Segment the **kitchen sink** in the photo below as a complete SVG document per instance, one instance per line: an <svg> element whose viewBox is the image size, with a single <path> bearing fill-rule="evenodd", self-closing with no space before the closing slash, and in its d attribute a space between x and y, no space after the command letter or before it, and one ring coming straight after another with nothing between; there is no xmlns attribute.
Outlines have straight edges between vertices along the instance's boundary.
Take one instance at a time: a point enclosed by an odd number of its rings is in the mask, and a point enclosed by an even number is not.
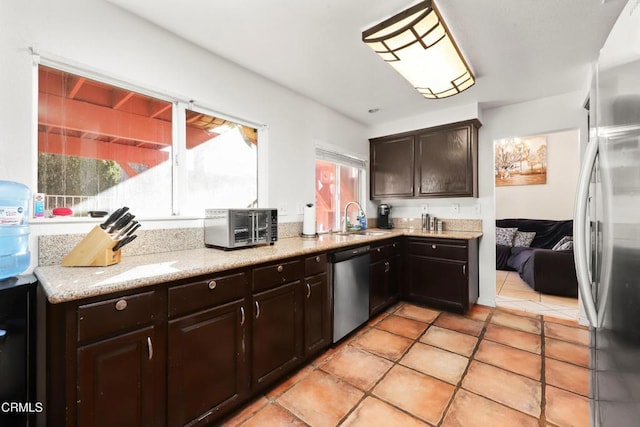
<svg viewBox="0 0 640 427"><path fill-rule="evenodd" d="M365 231L361 231L353 232L358 235L377 236L385 235L390 233L391 232L383 231L375 231L363 230Z"/></svg>
<svg viewBox="0 0 640 427"><path fill-rule="evenodd" d="M336 232L332 233L333 235L342 236L380 236L391 233L387 231L360 230L362 231L359 231Z"/></svg>

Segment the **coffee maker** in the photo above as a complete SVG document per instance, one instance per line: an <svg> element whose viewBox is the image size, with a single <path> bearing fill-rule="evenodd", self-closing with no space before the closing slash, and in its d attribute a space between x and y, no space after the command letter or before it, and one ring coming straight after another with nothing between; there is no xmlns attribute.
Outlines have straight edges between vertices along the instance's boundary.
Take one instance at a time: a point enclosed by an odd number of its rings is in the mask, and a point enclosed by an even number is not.
<svg viewBox="0 0 640 427"><path fill-rule="evenodd" d="M392 206L388 204L380 204L378 207L378 222L377 224L378 228L389 229L393 228L392 221L390 217L390 211Z"/></svg>

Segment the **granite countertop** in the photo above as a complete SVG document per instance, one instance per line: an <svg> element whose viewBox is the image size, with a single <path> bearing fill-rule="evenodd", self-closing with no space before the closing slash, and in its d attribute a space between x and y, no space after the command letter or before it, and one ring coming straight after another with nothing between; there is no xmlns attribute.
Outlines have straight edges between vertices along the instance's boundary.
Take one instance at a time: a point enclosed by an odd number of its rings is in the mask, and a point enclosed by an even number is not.
<svg viewBox="0 0 640 427"><path fill-rule="evenodd" d="M482 232L458 232L454 231L434 232L423 232L419 230L407 229L382 230L370 229L371 235L347 235L329 234L310 239L299 237L281 239L271 246L261 246L228 251L206 248L124 257L120 263L105 267L64 267L60 265L37 267L34 272L50 303L61 303L182 279L308 254L327 251L357 245L368 244L393 237L404 236L447 238L469 240L481 237Z"/></svg>

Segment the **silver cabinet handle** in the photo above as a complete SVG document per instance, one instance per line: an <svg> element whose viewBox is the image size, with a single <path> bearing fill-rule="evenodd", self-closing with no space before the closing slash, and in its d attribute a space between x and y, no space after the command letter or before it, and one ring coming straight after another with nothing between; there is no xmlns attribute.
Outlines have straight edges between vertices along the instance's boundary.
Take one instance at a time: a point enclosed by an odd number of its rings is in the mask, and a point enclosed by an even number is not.
<svg viewBox="0 0 640 427"><path fill-rule="evenodd" d="M436 244L432 244L432 249L436 249L437 245L436 247Z"/></svg>
<svg viewBox="0 0 640 427"><path fill-rule="evenodd" d="M240 325L243 326L245 322L245 314L244 307L240 307L241 319Z"/></svg>
<svg viewBox="0 0 640 427"><path fill-rule="evenodd" d="M214 290L216 288L217 284L215 280L212 280L208 282L208 287L210 290Z"/></svg>
<svg viewBox="0 0 640 427"><path fill-rule="evenodd" d="M389 262L385 262L385 268L384 272L387 273L385 272L389 272L390 268L390 266Z"/></svg>
<svg viewBox="0 0 640 427"><path fill-rule="evenodd" d="M316 262L320 262L320 256L316 256L315 259Z"/></svg>
<svg viewBox="0 0 640 427"><path fill-rule="evenodd" d="M128 304L126 300L124 299L120 299L122 300L118 300L115 304L115 309L118 311L122 311L126 309Z"/></svg>
<svg viewBox="0 0 640 427"><path fill-rule="evenodd" d="M381 252L381 248L377 248L377 252L380 253Z"/></svg>
<svg viewBox="0 0 640 427"><path fill-rule="evenodd" d="M257 230L256 217L256 213L254 212L255 213L251 213L251 224L252 234L251 239L253 243L256 243L257 241Z"/></svg>
<svg viewBox="0 0 640 427"><path fill-rule="evenodd" d="M256 319L258 319L260 315L260 309L258 301L255 301L256 313Z"/></svg>
<svg viewBox="0 0 640 427"><path fill-rule="evenodd" d="M277 270L277 271L281 273L283 270L284 269L282 265L278 265Z"/></svg>
<svg viewBox="0 0 640 427"><path fill-rule="evenodd" d="M148 355L148 360L152 360L153 356L153 347L152 342L150 337L147 337Z"/></svg>
<svg viewBox="0 0 640 427"><path fill-rule="evenodd" d="M463 275L467 276L466 275L466 264L461 267L463 267L462 269Z"/></svg>
<svg viewBox="0 0 640 427"><path fill-rule="evenodd" d="M575 204L573 232L574 236L574 257L580 294L587 318L592 326L598 327L598 318L597 311L590 286L590 281L588 269L588 264L586 226L586 220L588 204L588 197L591 174L598 154L598 138L588 143L585 152L584 162L579 176L577 189L576 193Z"/></svg>
<svg viewBox="0 0 640 427"><path fill-rule="evenodd" d="M306 283L307 290L307 294L306 298L309 299L311 295L311 288L309 283Z"/></svg>

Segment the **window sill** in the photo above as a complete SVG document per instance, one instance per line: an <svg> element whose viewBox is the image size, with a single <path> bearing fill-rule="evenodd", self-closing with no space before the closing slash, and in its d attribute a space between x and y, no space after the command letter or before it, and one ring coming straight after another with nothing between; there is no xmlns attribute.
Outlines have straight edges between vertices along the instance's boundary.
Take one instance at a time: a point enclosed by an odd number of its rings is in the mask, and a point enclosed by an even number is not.
<svg viewBox="0 0 640 427"><path fill-rule="evenodd" d="M29 218L29 224L36 225L68 224L102 224L107 218L107 216L100 218L65 216L56 216L58 217L42 218ZM140 222L171 222L186 221L203 220L205 216L173 216L169 217L147 217L135 218Z"/></svg>

